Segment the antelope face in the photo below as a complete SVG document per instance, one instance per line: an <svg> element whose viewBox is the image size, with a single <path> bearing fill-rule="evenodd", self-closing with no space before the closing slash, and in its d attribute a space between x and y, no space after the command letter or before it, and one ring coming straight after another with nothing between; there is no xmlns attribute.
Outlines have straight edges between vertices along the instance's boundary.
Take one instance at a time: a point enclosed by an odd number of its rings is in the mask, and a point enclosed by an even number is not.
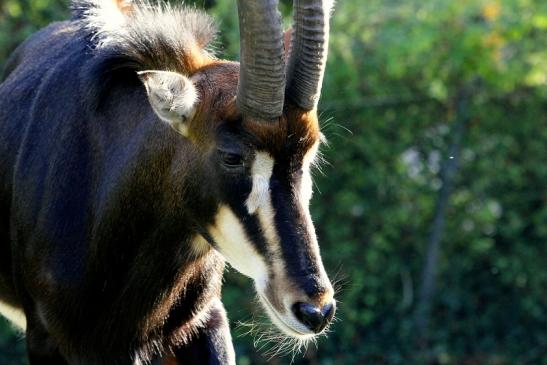
<svg viewBox="0 0 547 365"><path fill-rule="evenodd" d="M309 203L312 193L312 183L310 168L315 160L319 143L316 115L294 111L285 115L277 122L265 128L263 124L240 117L222 122L218 129L216 146L210 156L211 164L216 172L214 180L218 183L219 205L214 222L208 228L210 240L234 268L254 280L256 290L263 305L272 320L284 333L296 337L310 337L323 331L333 317L335 310L333 290L322 264L314 228L309 211Z"/></svg>

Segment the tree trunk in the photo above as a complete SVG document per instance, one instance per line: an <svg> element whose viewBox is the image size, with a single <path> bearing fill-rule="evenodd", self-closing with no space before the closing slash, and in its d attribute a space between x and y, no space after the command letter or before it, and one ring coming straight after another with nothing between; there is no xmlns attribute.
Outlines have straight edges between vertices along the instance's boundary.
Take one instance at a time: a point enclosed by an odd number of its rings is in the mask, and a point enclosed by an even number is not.
<svg viewBox="0 0 547 365"><path fill-rule="evenodd" d="M458 169L462 142L469 123L469 105L471 88L463 88L456 98L456 116L450 132L450 143L440 171L441 188L438 193L437 201L434 210L432 225L427 245L425 262L421 278L421 286L419 291L414 320L420 354L420 358L424 360L428 350L428 329L431 309L434 301L436 279L441 248L442 237L445 224L445 215L454 183L454 179Z"/></svg>

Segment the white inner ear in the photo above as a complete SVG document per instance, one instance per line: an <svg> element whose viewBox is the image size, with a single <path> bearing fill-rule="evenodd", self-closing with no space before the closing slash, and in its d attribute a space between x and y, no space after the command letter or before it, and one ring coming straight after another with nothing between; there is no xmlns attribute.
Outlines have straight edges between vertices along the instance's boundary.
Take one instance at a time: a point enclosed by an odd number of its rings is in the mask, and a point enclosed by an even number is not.
<svg viewBox="0 0 547 365"><path fill-rule="evenodd" d="M145 86L149 101L153 109L160 119L166 122L182 134L188 136L188 122L194 115L198 98L197 91L194 85L190 79L178 73L165 71L157 71L151 70L137 73Z"/></svg>

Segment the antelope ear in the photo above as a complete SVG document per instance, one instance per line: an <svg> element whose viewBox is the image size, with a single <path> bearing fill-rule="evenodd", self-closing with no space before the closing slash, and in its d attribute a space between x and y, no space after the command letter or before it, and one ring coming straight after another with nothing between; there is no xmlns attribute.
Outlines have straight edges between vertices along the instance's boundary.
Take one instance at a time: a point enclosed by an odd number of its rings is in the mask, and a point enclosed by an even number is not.
<svg viewBox="0 0 547 365"><path fill-rule="evenodd" d="M145 85L149 101L153 109L160 119L166 122L176 130L185 136L188 136L188 122L194 115L198 98L197 91L194 85L190 79L178 73L165 71L157 71L152 70L146 71L138 72L139 77Z"/></svg>

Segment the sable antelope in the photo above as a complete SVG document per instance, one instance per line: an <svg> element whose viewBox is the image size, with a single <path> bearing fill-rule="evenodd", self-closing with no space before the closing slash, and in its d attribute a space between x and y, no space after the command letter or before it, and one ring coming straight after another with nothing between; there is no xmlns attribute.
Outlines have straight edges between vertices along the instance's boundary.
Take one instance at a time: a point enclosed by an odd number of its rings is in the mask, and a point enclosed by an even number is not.
<svg viewBox="0 0 547 365"><path fill-rule="evenodd" d="M238 0L241 47L241 63L215 59L208 47L216 31L210 18L196 10L153 3L118 0L74 0L72 20L53 24L28 39L9 59L0 91L0 306L2 313L25 330L30 364L139 364L154 361L177 363L235 363L226 313L220 300L221 281L225 260L237 270L253 279L260 300L275 325L288 336L307 340L324 330L335 312L334 292L323 267L308 207L312 192L310 172L320 141L317 106L326 60L330 5L320 0L294 0L294 22L290 50L286 57L277 0Z"/></svg>

